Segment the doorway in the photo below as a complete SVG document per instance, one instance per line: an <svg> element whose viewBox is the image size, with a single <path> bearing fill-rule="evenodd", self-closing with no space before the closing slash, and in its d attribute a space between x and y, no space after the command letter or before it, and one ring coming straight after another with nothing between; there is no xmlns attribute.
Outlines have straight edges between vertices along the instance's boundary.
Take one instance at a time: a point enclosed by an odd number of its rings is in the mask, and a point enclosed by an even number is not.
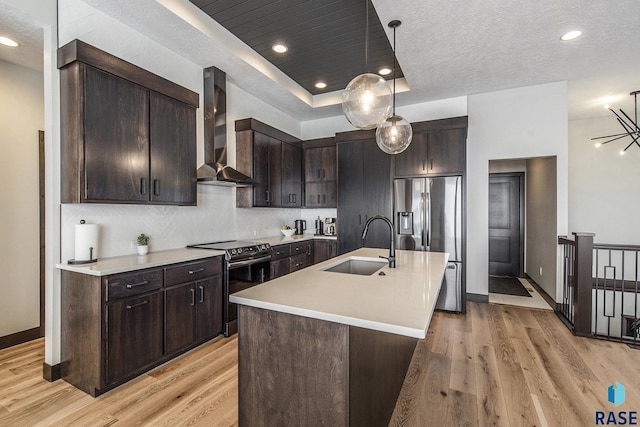
<svg viewBox="0 0 640 427"><path fill-rule="evenodd" d="M490 174L489 179L489 275L504 277L524 277L524 172L517 173L502 173Z"/></svg>

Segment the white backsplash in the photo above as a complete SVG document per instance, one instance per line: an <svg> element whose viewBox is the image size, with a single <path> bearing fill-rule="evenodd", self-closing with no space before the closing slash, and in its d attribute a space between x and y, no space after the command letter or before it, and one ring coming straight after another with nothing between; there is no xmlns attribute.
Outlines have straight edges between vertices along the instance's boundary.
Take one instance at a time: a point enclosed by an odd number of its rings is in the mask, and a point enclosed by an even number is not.
<svg viewBox="0 0 640 427"><path fill-rule="evenodd" d="M137 251L132 243L140 232L150 236L150 251L156 251L183 247L189 244L226 240L254 238L279 235L281 225L294 226L295 219L303 219L307 221L307 233L313 234L315 218L336 217L336 209L285 209L263 208L235 208L235 188L198 185L198 207L159 206L149 205L67 204L61 205L61 255L63 261L74 258L74 225L83 220L100 225L99 246L97 256L100 258L132 254Z"/></svg>

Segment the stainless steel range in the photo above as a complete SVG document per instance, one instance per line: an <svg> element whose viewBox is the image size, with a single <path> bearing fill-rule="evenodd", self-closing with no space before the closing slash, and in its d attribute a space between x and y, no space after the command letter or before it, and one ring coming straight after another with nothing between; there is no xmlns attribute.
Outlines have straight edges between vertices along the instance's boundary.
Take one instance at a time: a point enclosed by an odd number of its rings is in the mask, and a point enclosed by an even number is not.
<svg viewBox="0 0 640 427"><path fill-rule="evenodd" d="M269 244L246 241L224 241L192 245L187 246L193 248L223 250L225 254L225 264L226 270L223 295L224 299L224 316L225 336L230 336L237 332L237 305L229 302L229 295L251 287L269 280L270 276L270 262L272 250Z"/></svg>

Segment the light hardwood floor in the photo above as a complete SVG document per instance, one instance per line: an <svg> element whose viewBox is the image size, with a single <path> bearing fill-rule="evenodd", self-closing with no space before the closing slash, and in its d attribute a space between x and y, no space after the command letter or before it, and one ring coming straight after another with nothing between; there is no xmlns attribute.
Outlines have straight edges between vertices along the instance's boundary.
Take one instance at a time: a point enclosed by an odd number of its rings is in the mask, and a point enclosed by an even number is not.
<svg viewBox="0 0 640 427"><path fill-rule="evenodd" d="M468 316L435 313L427 338L419 343L390 426L572 426L595 425L595 411L640 411L640 352L617 343L574 337L552 312L500 305L468 303ZM94 399L62 381L48 383L42 379L43 341L39 340L0 351L0 426L69 425L89 426L134 425L173 426L180 425L237 426L237 341L234 337L208 343L98 398ZM616 381L626 385L626 402L618 407L607 402L607 387Z"/></svg>

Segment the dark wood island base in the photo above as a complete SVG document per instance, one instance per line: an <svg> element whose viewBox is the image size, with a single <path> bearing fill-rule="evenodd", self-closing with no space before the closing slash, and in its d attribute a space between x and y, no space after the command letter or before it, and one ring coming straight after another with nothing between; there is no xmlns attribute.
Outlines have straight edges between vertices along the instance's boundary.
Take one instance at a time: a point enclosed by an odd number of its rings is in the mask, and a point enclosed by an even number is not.
<svg viewBox="0 0 640 427"><path fill-rule="evenodd" d="M391 417L418 340L414 338L269 310L239 304L239 355L239 426L246 426L387 426Z"/></svg>

